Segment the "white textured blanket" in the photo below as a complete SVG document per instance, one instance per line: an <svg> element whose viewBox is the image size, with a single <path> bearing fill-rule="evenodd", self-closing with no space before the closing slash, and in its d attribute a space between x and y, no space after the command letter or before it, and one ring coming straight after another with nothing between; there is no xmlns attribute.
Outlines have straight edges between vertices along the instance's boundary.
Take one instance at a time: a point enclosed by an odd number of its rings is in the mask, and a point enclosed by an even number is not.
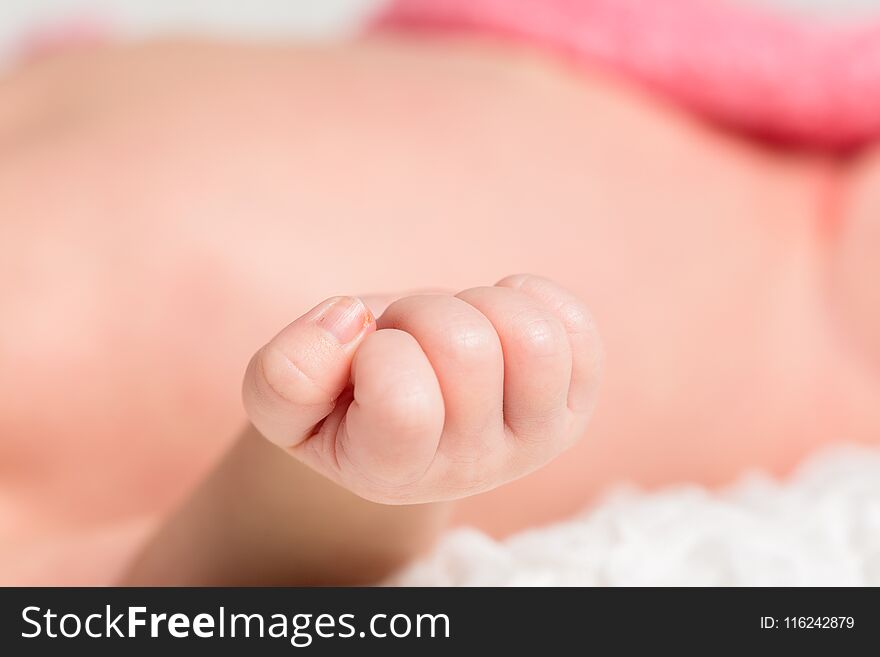
<svg viewBox="0 0 880 657"><path fill-rule="evenodd" d="M880 451L849 447L818 454L783 483L760 475L749 475L734 486L715 492L688 485L650 493L621 489L591 509L565 523L525 532L499 542L469 528L456 530L447 535L431 556L400 574L392 583L406 585L613 585L880 585Z"/></svg>

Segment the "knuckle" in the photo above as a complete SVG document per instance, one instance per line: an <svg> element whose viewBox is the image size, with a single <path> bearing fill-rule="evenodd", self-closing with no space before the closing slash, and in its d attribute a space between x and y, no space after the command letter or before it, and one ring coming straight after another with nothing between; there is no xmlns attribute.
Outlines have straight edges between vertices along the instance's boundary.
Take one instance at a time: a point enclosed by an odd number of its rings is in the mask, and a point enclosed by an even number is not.
<svg viewBox="0 0 880 657"><path fill-rule="evenodd" d="M500 347L497 336L491 327L471 320L459 320L448 323L441 331L440 347L443 352L443 356L462 366L483 364L500 356Z"/></svg>
<svg viewBox="0 0 880 657"><path fill-rule="evenodd" d="M515 289L521 288L532 280L536 278L534 275L526 273L520 273L507 276L497 282L496 285L509 287Z"/></svg>
<svg viewBox="0 0 880 657"><path fill-rule="evenodd" d="M255 357L256 361L257 375L263 382L270 392L282 401L302 407L321 407L332 406L335 397L322 388L302 367L297 364L295 359L277 347L270 344L262 348Z"/></svg>
<svg viewBox="0 0 880 657"><path fill-rule="evenodd" d="M513 323L511 334L515 346L525 357L538 358L556 357L568 354L569 347L566 333L561 323L548 315L529 311L520 314Z"/></svg>
<svg viewBox="0 0 880 657"><path fill-rule="evenodd" d="M557 310L557 314L568 332L572 334L591 334L595 332L595 326L592 316L583 304L575 301L566 301L561 304Z"/></svg>
<svg viewBox="0 0 880 657"><path fill-rule="evenodd" d="M503 279L502 283L530 295L543 299L552 305L556 315L570 334L587 333L596 333L593 317L585 305L550 280L531 274L517 274Z"/></svg>
<svg viewBox="0 0 880 657"><path fill-rule="evenodd" d="M398 316L396 315L406 314L409 306L413 300L413 296L405 296L392 301L387 305L383 314L387 317Z"/></svg>

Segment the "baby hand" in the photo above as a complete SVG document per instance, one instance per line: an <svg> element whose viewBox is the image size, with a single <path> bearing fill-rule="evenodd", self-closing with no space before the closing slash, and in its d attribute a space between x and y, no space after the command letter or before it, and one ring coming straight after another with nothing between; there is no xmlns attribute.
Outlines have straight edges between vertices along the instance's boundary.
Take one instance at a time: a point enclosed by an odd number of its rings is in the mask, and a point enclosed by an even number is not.
<svg viewBox="0 0 880 657"><path fill-rule="evenodd" d="M472 288L455 295L413 295L394 301L376 321L362 300L350 297L330 298L285 328L251 359L243 386L244 403L253 424L263 435L317 471L368 500L394 505L449 500L485 491L533 471L563 451L583 434L596 396L602 349L586 308L569 293L547 279L517 274L491 287Z"/></svg>

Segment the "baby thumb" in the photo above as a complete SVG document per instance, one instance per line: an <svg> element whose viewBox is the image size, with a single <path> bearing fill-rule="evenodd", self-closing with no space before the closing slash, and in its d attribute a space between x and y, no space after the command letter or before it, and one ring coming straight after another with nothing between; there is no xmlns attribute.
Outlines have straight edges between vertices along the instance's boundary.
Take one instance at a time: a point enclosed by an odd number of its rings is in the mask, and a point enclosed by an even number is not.
<svg viewBox="0 0 880 657"><path fill-rule="evenodd" d="M290 324L255 354L248 365L243 384L243 402L250 419L257 430L269 440L285 448L296 446L310 436L315 426L333 410L336 400L349 382L352 358L358 346L369 333L375 330L375 318L363 301L354 297L334 297L323 302Z"/></svg>

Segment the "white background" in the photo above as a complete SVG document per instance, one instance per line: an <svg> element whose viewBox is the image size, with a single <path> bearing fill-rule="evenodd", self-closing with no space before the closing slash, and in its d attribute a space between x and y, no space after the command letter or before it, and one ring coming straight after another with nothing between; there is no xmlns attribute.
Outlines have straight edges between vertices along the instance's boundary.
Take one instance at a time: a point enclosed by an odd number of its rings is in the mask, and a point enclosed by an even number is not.
<svg viewBox="0 0 880 657"><path fill-rule="evenodd" d="M142 35L160 32L203 31L222 34L243 34L251 36L277 36L290 35L299 38L310 38L343 35L351 31L372 11L381 4L381 0L0 0L0 48L8 52L24 35L38 27L55 24L66 19L94 16L115 26L125 35Z"/></svg>

